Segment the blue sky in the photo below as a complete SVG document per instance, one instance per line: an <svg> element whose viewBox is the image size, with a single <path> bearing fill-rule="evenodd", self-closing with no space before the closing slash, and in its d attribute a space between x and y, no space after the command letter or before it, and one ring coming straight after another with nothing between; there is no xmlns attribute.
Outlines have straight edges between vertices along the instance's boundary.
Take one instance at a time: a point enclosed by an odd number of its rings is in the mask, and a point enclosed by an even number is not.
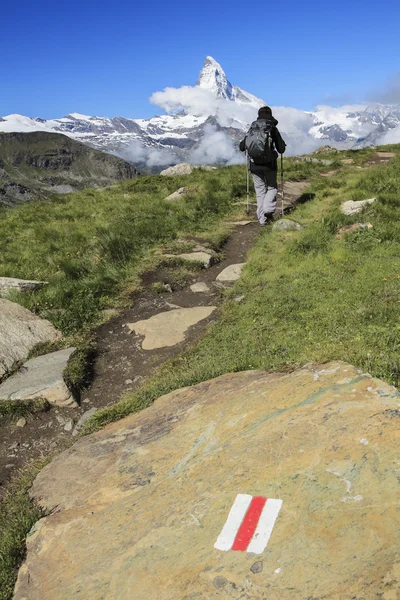
<svg viewBox="0 0 400 600"><path fill-rule="evenodd" d="M46 118L59 117L72 112L103 116L149 117L163 111L147 102L152 93L169 86L194 85L206 55L212 55L224 68L231 82L264 99L271 105L284 105L309 110L320 104L338 105L377 98L395 84L400 70L400 1L388 0L381 4L371 0L338 0L329 3L313 0L306 2L289 0L279 5L231 0L203 0L199 3L122 0L90 2L86 0L2 0L0 11L1 32L0 115L18 113ZM397 90L387 97L397 101Z"/></svg>

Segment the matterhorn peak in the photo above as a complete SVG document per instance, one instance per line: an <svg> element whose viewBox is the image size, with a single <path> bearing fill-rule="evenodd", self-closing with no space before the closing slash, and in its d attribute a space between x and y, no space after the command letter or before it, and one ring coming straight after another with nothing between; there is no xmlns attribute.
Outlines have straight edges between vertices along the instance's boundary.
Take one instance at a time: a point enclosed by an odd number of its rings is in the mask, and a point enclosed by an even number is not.
<svg viewBox="0 0 400 600"><path fill-rule="evenodd" d="M197 86L210 91L215 97L243 104L249 104L258 108L265 104L264 101L246 92L237 86L231 84L227 77L223 68L213 57L207 56L197 82Z"/></svg>
<svg viewBox="0 0 400 600"><path fill-rule="evenodd" d="M211 91L216 97L230 100L232 97L232 85L228 80L224 71L220 64L211 56L207 56L197 82L197 86Z"/></svg>

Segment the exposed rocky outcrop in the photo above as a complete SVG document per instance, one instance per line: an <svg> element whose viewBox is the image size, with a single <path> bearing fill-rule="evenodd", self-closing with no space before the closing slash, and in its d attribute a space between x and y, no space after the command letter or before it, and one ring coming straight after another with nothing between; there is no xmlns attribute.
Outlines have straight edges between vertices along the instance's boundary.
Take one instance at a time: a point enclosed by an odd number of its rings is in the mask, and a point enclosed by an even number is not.
<svg viewBox="0 0 400 600"><path fill-rule="evenodd" d="M27 541L27 560L20 570L14 600L46 600L87 599L96 600L103 598L162 600L176 598L288 600L378 598L393 600L400 592L398 484L399 394L394 388L344 363L332 363L285 374L252 371L232 374L171 393L156 401L155 405L77 442L72 448L55 458L38 476L31 493L48 516L37 523ZM214 547L238 493L283 501L266 550L257 556L234 550L222 551Z"/></svg>
<svg viewBox="0 0 400 600"><path fill-rule="evenodd" d="M0 133L0 205L13 206L21 202L47 198L53 194L66 193L84 188L108 185L124 179L131 179L139 174L134 167L122 159L91 148L62 134L42 132L24 133Z"/></svg>
<svg viewBox="0 0 400 600"><path fill-rule="evenodd" d="M16 278L0 277L0 295L5 295L11 291L28 292L36 291L49 284L47 283L49 282L30 280L24 280Z"/></svg>

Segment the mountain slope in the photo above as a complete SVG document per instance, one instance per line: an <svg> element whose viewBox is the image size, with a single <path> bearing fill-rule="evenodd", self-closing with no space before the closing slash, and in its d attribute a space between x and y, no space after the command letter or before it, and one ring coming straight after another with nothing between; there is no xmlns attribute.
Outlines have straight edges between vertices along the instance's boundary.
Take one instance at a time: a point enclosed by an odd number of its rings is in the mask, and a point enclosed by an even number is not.
<svg viewBox="0 0 400 600"><path fill-rule="evenodd" d="M10 132L47 131L62 133L92 147L121 156L141 168L151 170L182 161L197 162L238 162L237 143L252 120L256 118L257 109L266 102L230 82L221 65L214 58L207 56L196 85L170 88L154 93L150 100L161 107L167 113L147 119L113 118L83 115L76 112L59 119L46 120L15 115L9 115L0 119L0 131ZM288 154L308 153L318 146L327 143L338 148L347 149L400 141L400 105L371 104L336 107L322 106L310 112L284 107L273 107L274 114L279 120L279 127L288 145Z"/></svg>
<svg viewBox="0 0 400 600"><path fill-rule="evenodd" d="M25 133L0 133L0 204L12 206L18 203L48 197L54 193L68 193L80 188L107 185L125 179L129 179L138 175L136 169L120 158L90 148L64 135L40 131Z"/></svg>

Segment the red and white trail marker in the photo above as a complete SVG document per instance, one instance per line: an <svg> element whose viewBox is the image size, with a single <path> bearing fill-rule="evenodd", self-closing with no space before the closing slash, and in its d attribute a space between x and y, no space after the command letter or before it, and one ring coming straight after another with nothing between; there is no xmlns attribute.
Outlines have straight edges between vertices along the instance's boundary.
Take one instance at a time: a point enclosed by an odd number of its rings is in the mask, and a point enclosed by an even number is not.
<svg viewBox="0 0 400 600"><path fill-rule="evenodd" d="M238 494L228 516L227 520L214 546L217 550L227 551L231 550L236 551L246 551L250 553L261 554L264 552L270 538L274 526L282 505L282 500L272 499L259 496L253 496L245 494Z"/></svg>

